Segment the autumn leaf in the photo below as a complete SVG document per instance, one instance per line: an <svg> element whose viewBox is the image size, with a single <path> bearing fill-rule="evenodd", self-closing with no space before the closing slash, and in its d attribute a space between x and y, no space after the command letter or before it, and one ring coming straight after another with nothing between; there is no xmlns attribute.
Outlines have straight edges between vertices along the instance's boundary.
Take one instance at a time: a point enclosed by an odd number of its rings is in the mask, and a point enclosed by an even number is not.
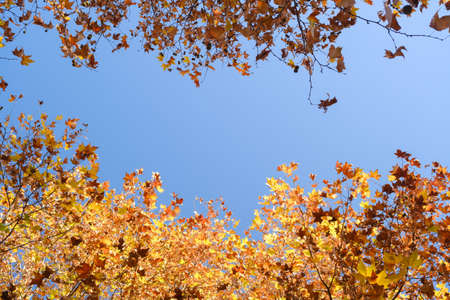
<svg viewBox="0 0 450 300"><path fill-rule="evenodd" d="M341 54L342 48L343 47L336 47L334 45L330 45L328 56L331 62L332 62L337 58L343 57L342 56L342 52Z"/></svg>
<svg viewBox="0 0 450 300"><path fill-rule="evenodd" d="M90 265L86 263L82 263L75 268L75 272L78 274L79 278L83 279L88 277L88 276L91 271L91 267Z"/></svg>
<svg viewBox="0 0 450 300"><path fill-rule="evenodd" d="M407 49L403 46L397 47L394 53L388 50L385 50L385 57L392 59L398 56L400 56L404 57L404 53L403 55L402 51Z"/></svg>
<svg viewBox="0 0 450 300"><path fill-rule="evenodd" d="M438 31L443 31L441 30L449 29L449 33L450 31L450 15L439 17L438 12L436 12L431 21L429 26L434 29Z"/></svg>
<svg viewBox="0 0 450 300"><path fill-rule="evenodd" d="M29 64L34 62L31 58L30 60L31 56L23 55L21 60L21 64L26 66L30 65Z"/></svg>
<svg viewBox="0 0 450 300"><path fill-rule="evenodd" d="M5 81L4 80L3 78L0 78L0 88L4 91L5 91L8 85L9 84Z"/></svg>
<svg viewBox="0 0 450 300"><path fill-rule="evenodd" d="M76 118L70 119L69 117L65 123L66 125L72 129L75 129L77 126L77 122L80 120Z"/></svg>
<svg viewBox="0 0 450 300"><path fill-rule="evenodd" d="M333 97L333 98L330 99L330 98L324 100L320 100L320 103L318 104L318 108L323 110L325 113L327 112L329 107L337 103L339 101L335 98L337 97Z"/></svg>
<svg viewBox="0 0 450 300"><path fill-rule="evenodd" d="M52 269L47 266L42 272L35 273L34 277L33 278L30 283L30 285L37 285L38 287L42 285L43 284L43 280L49 278L54 272Z"/></svg>
<svg viewBox="0 0 450 300"><path fill-rule="evenodd" d="M272 51L269 49L265 49L257 55L256 58L257 62L259 60L265 60L270 53Z"/></svg>
<svg viewBox="0 0 450 300"><path fill-rule="evenodd" d="M355 4L355 0L337 0L336 3L337 5L342 7L345 8L352 8Z"/></svg>
<svg viewBox="0 0 450 300"><path fill-rule="evenodd" d="M338 72L342 72L345 68L344 59L342 56L338 58L337 63L336 70L337 68Z"/></svg>

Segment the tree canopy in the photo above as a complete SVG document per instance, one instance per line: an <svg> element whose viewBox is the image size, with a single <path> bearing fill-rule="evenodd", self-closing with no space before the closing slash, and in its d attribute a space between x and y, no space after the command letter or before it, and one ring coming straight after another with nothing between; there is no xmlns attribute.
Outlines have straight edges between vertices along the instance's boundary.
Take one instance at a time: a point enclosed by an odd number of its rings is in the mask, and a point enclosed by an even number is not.
<svg viewBox="0 0 450 300"><path fill-rule="evenodd" d="M319 181L312 173L309 191L299 185L296 162L278 167L285 177L266 179L271 193L260 198L260 208L255 210L252 224L242 237L233 230L238 222L220 199L203 202L203 209L188 216L179 216L179 210L184 200L173 194L170 203L158 202L158 195L163 192L160 175L154 172L150 180L142 180L143 169L125 175L121 193L111 188L108 182L98 182L95 147L76 142L81 130L77 128L77 120L68 119L61 138L55 137L55 122L49 122L45 114L38 120L20 115L17 126L10 125L8 119L1 124L2 147L0 157L0 289L3 299L26 298L97 299L101 298L156 299L433 299L448 299L449 265L448 261L450 173L437 162L424 166L409 154L398 150L395 155L401 160L390 172L386 181L377 171L366 172L347 163L336 163L336 179Z"/></svg>
<svg viewBox="0 0 450 300"><path fill-rule="evenodd" d="M67 0L43 1L7 0L0 3L0 27L3 31L0 37L0 45L12 44L17 35L25 33L28 26L39 26L46 30L55 30L60 37L62 56L69 58L75 67L85 66L96 69L98 63L95 53L100 40L108 40L113 46L113 51L129 48L132 40L138 41L140 47L147 52L156 52L164 70L175 71L189 76L198 87L201 76L209 70L214 70L215 62L220 61L235 69L245 76L250 75L251 67L256 61L265 60L270 54L297 73L302 67L310 77L316 69L343 72L345 68L343 49L337 38L346 30L353 27L357 21L365 22L385 29L394 41L394 50L385 50L385 57L392 58L404 55L405 46L397 46L394 35L415 36L443 39L437 36L404 32L401 26L403 19L409 17L419 18L423 11L429 9L430 0L388 0L375 4L370 0L359 1L351 0L308 1L266 0L251 1L235 0L200 1L196 0L157 1L105 0L71 1ZM437 31L450 30L450 16L439 11L450 9L449 0L438 0L431 3L436 11L430 22L430 27ZM22 49L15 48L12 52L24 66L33 63L31 56ZM359 7L372 6L374 11L379 9L378 14L370 18L359 13ZM336 102L335 97L320 101L319 107L325 110ZM311 103L311 94L308 99Z"/></svg>
<svg viewBox="0 0 450 300"><path fill-rule="evenodd" d="M20 113L17 118L5 117L0 123L0 299L293 299L450 299L448 285L450 274L448 246L450 242L449 228L450 172L437 161L424 165L410 154L399 149L394 153L398 160L385 177L378 170L366 171L346 162L336 162L334 179L319 179L314 173L303 179L297 176L298 163L279 165L281 176L267 179L268 194L261 197L250 226L241 235L237 231L238 221L222 199L207 201L200 199L200 208L187 215L180 214L183 199L173 192L169 200L160 199L164 191L160 173L145 177L143 169L124 174L122 187L111 187L109 181L99 179L97 147L79 140L86 127L78 119L59 116L54 120L44 113L37 117ZM384 52L387 58L403 57L404 46L396 46L394 35L417 36L403 31L400 24L405 17L416 17L430 6L427 0L385 0L375 20L359 15L359 5L375 5L369 0L360 3L353 0L293 1L185 0L163 1L100 0L78 1L6 0L0 3L0 47L11 45L11 55L0 59L15 59L26 66L34 62L30 53L14 45L15 39L31 25L57 31L63 55L71 60L74 67L97 68L96 48L102 39L114 44L113 51L129 48L134 38L146 52L156 52L164 70L176 71L189 76L198 86L200 77L218 61L223 61L244 75L250 75L251 65L272 55L297 73L303 67L310 78L315 68L341 72L345 69L343 49L338 43L338 37L359 20L381 27L393 38L395 48ZM430 21L430 27L437 31L450 30L450 17L441 11L450 10L450 1L440 0L435 3L439 8ZM333 96L317 104L325 110L338 101ZM1 77L0 89L6 90L7 82ZM23 95L9 95L12 103Z"/></svg>

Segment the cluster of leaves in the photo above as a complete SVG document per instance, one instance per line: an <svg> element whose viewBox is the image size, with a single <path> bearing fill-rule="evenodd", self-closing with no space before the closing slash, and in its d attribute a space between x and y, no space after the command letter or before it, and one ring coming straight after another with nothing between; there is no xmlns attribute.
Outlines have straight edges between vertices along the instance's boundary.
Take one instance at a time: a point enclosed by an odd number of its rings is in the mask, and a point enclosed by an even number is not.
<svg viewBox="0 0 450 300"><path fill-rule="evenodd" d="M313 190L307 194L297 183L299 177L292 175L298 164L283 165L278 168L288 177L266 180L272 193L261 198L261 208L255 211L254 221L243 237L233 230L238 223L221 200L204 202L204 210L189 217L179 217L180 206L184 200L175 195L167 205L157 203L158 194L163 192L160 176L155 172L150 180L142 180L142 169L125 175L121 193L111 188L107 182L98 182L95 147L75 142L82 131L77 128L77 119L68 119L61 138L56 138L55 122L49 123L45 114L37 122L20 114L16 126L8 119L1 124L0 185L0 291L3 299L25 298L44 299L97 299L101 298L156 299L368 299L424 298L448 299L447 284L449 280L449 172L437 162L425 168L407 153L399 151L395 154L402 159L402 164L394 166L386 182L377 192L370 189L381 178L377 171L367 173L346 163L336 163L338 179L332 181L313 182ZM431 176L422 175L429 168Z"/></svg>
<svg viewBox="0 0 450 300"><path fill-rule="evenodd" d="M201 76L209 69L214 69L213 64L219 60L236 69L243 75L249 75L253 60L264 60L271 54L297 72L301 66L311 76L315 68L330 69L341 73L345 68L342 47L337 45L337 39L345 29L352 27L360 20L380 26L389 32L413 36L400 31L399 19L404 16L411 16L427 8L429 0L385 0L376 20L371 20L359 15L356 0L295 0L203 0L143 0L134 2L130 0L85 0L81 1L59 0L50 1L40 0L6 0L0 3L0 47L11 42L30 25L37 25L47 30L55 28L61 40L61 50L64 56L70 58L75 67L86 66L92 68L97 68L95 52L100 39L108 39L113 46L113 51L128 48L130 38L139 38L144 51L157 51L164 70L177 70L183 75L188 75L198 86ZM437 11L429 25L438 31L450 29L450 15L440 16ZM32 62L29 55L25 55L23 49L15 49L13 54L19 57L22 64L26 65ZM395 52L386 50L386 58L402 57L404 48L395 46ZM131 10L137 15L134 26L127 22ZM440 0L438 4L450 10L450 1ZM365 4L372 5L372 0L364 0Z"/></svg>

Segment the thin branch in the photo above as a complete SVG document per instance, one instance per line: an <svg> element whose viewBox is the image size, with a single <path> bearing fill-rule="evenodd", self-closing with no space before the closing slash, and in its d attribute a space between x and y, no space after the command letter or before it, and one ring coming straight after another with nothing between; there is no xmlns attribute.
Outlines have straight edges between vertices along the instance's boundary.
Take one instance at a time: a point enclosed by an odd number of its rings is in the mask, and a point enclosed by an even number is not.
<svg viewBox="0 0 450 300"><path fill-rule="evenodd" d="M404 281L401 286L400 286L398 291L397 292L391 300L395 300L400 294L405 283Z"/></svg>
<svg viewBox="0 0 450 300"><path fill-rule="evenodd" d="M14 58L4 57L0 57L1 60L14 61L18 61L18 58Z"/></svg>

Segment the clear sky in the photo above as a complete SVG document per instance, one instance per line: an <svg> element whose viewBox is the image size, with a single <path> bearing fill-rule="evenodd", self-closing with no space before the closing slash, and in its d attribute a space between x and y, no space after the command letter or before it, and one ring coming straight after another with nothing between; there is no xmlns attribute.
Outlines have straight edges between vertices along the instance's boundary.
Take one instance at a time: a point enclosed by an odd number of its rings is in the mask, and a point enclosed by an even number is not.
<svg viewBox="0 0 450 300"><path fill-rule="evenodd" d="M9 92L22 92L25 97L21 104L7 107L2 113L33 113L46 112L53 116L76 117L89 124L87 141L99 147L101 177L119 188L125 173L143 167L149 178L153 170L161 173L166 191L161 199L168 199L173 191L185 199L184 214L192 212L195 197L212 198L223 197L243 226L247 225L257 204L259 195L267 194L266 177L278 176L276 165L293 161L298 162L303 176L313 172L320 178L332 178L336 161L347 161L369 170L378 168L384 176L396 161L393 154L397 148L410 152L424 162L437 161L449 166L449 134L450 88L449 39L443 42L423 38L405 39L397 36L397 44L407 46L406 59L383 59L384 49L393 49L392 42L384 30L358 22L358 26L345 32L339 42L344 48L347 75L340 75L328 72L314 77L313 99L325 98L328 91L340 100L326 115L306 102L308 87L306 73L295 74L273 58L257 65L251 77L242 77L236 72L224 66L216 65L216 71L207 75L199 89L189 80L176 73L164 72L155 58L134 47L124 52L110 54L111 47L105 42L97 53L100 65L97 71L72 68L69 60L61 58L56 32L44 33L41 29L27 31L14 45L24 47L36 62L28 67L19 66L16 62L0 61L2 73L9 83ZM433 33L427 26L433 11L423 16L423 23L417 19L409 20L411 33ZM37 99L45 100L42 107L37 106ZM309 183L305 176L301 182Z"/></svg>

